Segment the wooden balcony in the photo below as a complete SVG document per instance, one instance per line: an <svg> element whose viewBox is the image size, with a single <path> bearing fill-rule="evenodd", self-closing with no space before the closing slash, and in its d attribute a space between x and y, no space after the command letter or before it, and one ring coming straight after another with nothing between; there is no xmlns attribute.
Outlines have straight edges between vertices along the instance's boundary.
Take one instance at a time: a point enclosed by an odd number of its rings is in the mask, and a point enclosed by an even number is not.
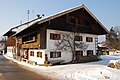
<svg viewBox="0 0 120 80"><path fill-rule="evenodd" d="M26 44L22 44L22 48L40 48L40 45L39 47L40 43L36 42L32 43Z"/></svg>

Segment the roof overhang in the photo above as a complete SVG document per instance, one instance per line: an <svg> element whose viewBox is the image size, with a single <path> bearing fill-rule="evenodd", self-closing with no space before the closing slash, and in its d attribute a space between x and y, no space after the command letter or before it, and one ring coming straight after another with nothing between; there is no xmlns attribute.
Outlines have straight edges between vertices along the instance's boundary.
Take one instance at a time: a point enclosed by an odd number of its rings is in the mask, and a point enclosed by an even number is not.
<svg viewBox="0 0 120 80"><path fill-rule="evenodd" d="M106 31L106 34L110 33L109 32L101 22L94 16L84 4L81 5L83 6L74 7L76 8L69 9L65 11L60 12L54 15L46 17L41 20L40 20L38 24L40 24L48 21L56 18L69 13L77 10L83 8L94 18L96 22L98 22L101 27ZM100 34L103 35L105 34Z"/></svg>
<svg viewBox="0 0 120 80"><path fill-rule="evenodd" d="M54 19L64 15L72 12L80 9L84 8L91 17L92 15L92 17L101 27L104 32L105 33L101 33L98 35L102 35L110 33L109 32L101 22L90 12L86 6L82 4L83 5L70 9L69 9L65 11L60 12L51 16L47 16L42 18L43 19L39 19L29 22L30 25L28 25L22 29L16 32L14 36L21 33L23 31L27 29L33 25L36 24L41 24ZM21 26L27 25L25 24Z"/></svg>
<svg viewBox="0 0 120 80"><path fill-rule="evenodd" d="M17 32L10 30L4 34L2 35L5 36L11 36Z"/></svg>

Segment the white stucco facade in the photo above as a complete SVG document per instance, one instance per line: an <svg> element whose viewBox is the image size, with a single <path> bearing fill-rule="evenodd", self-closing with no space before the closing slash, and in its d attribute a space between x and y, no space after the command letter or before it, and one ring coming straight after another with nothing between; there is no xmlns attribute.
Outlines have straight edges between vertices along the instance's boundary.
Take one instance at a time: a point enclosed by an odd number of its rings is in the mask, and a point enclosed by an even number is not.
<svg viewBox="0 0 120 80"><path fill-rule="evenodd" d="M61 31L57 30L53 30L47 29L47 33L46 31L47 35L46 42L46 49L29 49L28 54L28 60L34 61L38 63L36 64L44 64L45 58L45 54L47 54L48 59L48 63L49 61L64 60L64 64L65 63L72 61L72 52L67 51L57 50L61 52L61 57L54 58L50 58L50 52L52 52L56 51L56 47L55 44L57 40L51 40L50 37L50 33L61 34L59 33L65 34L69 34L72 32ZM87 49L85 50L83 50L83 56L87 56L87 50L93 50L93 55L96 55L95 40L95 39L97 36L98 35L89 34L85 34L81 33L78 35L83 37L83 40L80 42L83 42L88 45ZM86 42L86 37L92 37L93 39L93 41L91 42ZM37 52L42 52L42 58L38 57L37 56ZM33 51L34 52L34 56L30 56L30 52ZM81 49L78 49L80 48L76 49L76 51Z"/></svg>
<svg viewBox="0 0 120 80"><path fill-rule="evenodd" d="M29 60L37 62L37 64L44 64L45 58L45 50L32 49L30 49L29 52ZM42 58L38 57L37 56L37 52L42 52ZM34 51L34 56L30 56L30 52L33 51Z"/></svg>
<svg viewBox="0 0 120 80"><path fill-rule="evenodd" d="M6 52L7 56L8 56L13 58L15 54L14 49L14 47L13 46L9 46L8 48L7 46L7 54Z"/></svg>
<svg viewBox="0 0 120 80"><path fill-rule="evenodd" d="M56 48L55 43L57 40L51 40L50 37L50 33L61 34L59 33L66 34L70 34L71 32L62 31L54 30L47 29L47 48L46 52L48 55L48 59L49 61L54 60L65 60L65 62L70 62L72 59L72 53L71 52L61 51L61 57L57 58L50 58L50 53L51 51L55 51ZM98 35L89 34L85 34L81 33L78 35L83 37L83 41L81 41L88 45L87 49L84 51L83 52L83 56L87 56L87 50L93 50L93 55L96 55L95 41L95 39L97 36ZM92 37L93 39L93 41L91 42L86 42L86 37ZM79 50L81 49L76 49L76 51Z"/></svg>

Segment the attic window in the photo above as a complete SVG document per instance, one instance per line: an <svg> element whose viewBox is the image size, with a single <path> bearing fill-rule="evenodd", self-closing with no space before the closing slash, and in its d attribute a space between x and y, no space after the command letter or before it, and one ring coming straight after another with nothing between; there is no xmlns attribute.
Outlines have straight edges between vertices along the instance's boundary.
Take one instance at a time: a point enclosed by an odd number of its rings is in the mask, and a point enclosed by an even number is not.
<svg viewBox="0 0 120 80"><path fill-rule="evenodd" d="M78 18L74 16L68 16L67 18L67 22L71 24L77 24L78 22Z"/></svg>

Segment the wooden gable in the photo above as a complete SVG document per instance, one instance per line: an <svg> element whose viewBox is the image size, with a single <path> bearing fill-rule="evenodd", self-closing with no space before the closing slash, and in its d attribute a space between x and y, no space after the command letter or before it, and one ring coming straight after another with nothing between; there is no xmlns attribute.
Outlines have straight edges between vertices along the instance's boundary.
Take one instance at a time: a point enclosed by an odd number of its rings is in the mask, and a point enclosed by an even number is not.
<svg viewBox="0 0 120 80"><path fill-rule="evenodd" d="M56 14L56 15L51 16L41 19L41 20L34 23L21 31L14 36L18 37L23 38L29 35L31 35L35 33L37 33L38 36L39 34L39 38L36 39L38 39L36 45L37 43L37 47L34 48L38 48L45 49L46 47L46 38L47 34L46 33L46 29L58 30L67 31L73 32L73 31L77 32L90 34L101 35L107 34L108 32L107 30L88 9L83 5L82 6L68 10L64 12ZM22 45L24 49L25 48L30 48L30 46L34 47L35 42L31 42L33 43L24 44Z"/></svg>
<svg viewBox="0 0 120 80"><path fill-rule="evenodd" d="M67 31L74 31L74 30L81 33L85 33L99 35L103 35L108 33L107 29L103 26L95 16L83 5L78 7L77 7L57 14L46 18L41 19L40 21L35 23L34 25L30 26L17 34L15 35L18 36L23 36L30 33L31 32L37 31L39 32L42 27L46 27L46 29L60 30Z"/></svg>
<svg viewBox="0 0 120 80"><path fill-rule="evenodd" d="M71 12L67 14L61 16L48 21L48 25L47 28L50 29L60 30L67 31L74 31L74 30L78 32L83 33L91 34L100 35L107 34L107 31L102 27L101 26L87 11L83 8L80 9L73 12Z"/></svg>
<svg viewBox="0 0 120 80"><path fill-rule="evenodd" d="M9 30L8 32L3 35L3 36L7 36L10 37L14 34L16 33L16 32Z"/></svg>
<svg viewBox="0 0 120 80"><path fill-rule="evenodd" d="M2 36L7 36L8 38L7 39L7 43L6 41L7 45L8 46L15 46L15 44L16 42L14 37L11 36L17 32L13 31L12 30L11 28L8 32L7 32Z"/></svg>

